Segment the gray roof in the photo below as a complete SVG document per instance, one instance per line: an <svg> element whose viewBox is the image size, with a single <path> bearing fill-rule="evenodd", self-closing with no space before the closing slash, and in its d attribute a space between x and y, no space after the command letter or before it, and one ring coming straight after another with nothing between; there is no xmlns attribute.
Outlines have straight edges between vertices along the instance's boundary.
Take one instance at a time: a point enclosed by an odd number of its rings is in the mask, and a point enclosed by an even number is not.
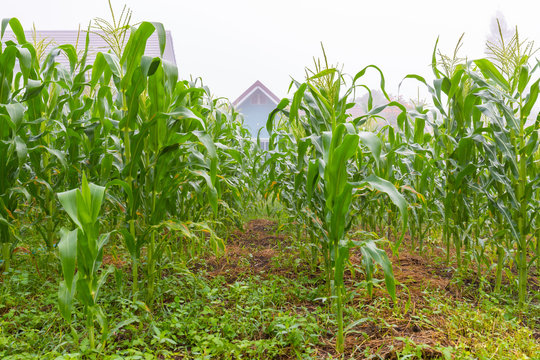
<svg viewBox="0 0 540 360"><path fill-rule="evenodd" d="M35 37L38 42L44 39L46 43L50 43L47 47L46 53L53 48L60 45L69 44L73 45L79 51L83 51L85 46L86 31L64 30L47 30L43 31L36 31ZM90 41L87 62L93 63L98 52L108 52L110 48L100 35L92 32L89 36ZM147 41L145 55L153 57L160 57L160 51L158 37L155 31ZM171 32L166 30L166 45L163 58L168 61L176 64ZM61 55L55 60L64 66L69 66L69 62L64 55ZM15 39L14 33L6 31L3 37L2 41L11 40ZM32 43L34 40L34 35L32 31L25 31L25 35L28 42ZM129 33L126 37L126 43L129 36Z"/></svg>

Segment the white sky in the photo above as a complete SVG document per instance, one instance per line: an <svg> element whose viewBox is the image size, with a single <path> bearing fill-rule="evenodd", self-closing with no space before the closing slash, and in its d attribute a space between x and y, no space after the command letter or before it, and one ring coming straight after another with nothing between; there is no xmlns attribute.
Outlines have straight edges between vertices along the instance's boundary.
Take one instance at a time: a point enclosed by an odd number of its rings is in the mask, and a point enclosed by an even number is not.
<svg viewBox="0 0 540 360"><path fill-rule="evenodd" d="M540 27L538 23L540 0L449 0L445 1L425 0L378 1L374 0L271 0L267 1L251 0L112 0L118 16L124 3L133 10L134 22L145 20L162 22L172 33L177 61L181 78L200 75L216 96L224 96L233 100L258 78L279 97L286 96L291 77L302 80L305 66L311 66L313 56L321 56L320 41L324 43L330 62L343 64L345 72L353 74L369 64L377 64L383 71L387 80L387 91L397 95L397 85L406 74L414 73L429 77L431 73L429 66L435 40L440 35L440 47L443 52L450 53L463 32L465 41L461 54L470 58L482 57L491 18L500 10L510 26L518 25L520 35L535 41L540 47ZM17 17L27 30L34 24L38 30L78 29L79 23L84 29L93 17L110 18L107 0L0 0L1 17ZM412 98L417 92L417 84L410 81L400 92Z"/></svg>

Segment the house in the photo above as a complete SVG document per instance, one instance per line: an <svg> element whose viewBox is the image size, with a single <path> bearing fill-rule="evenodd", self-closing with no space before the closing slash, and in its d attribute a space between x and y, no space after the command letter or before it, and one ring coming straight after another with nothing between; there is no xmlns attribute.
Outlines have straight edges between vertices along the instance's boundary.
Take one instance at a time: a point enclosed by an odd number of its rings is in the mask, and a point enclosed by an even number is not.
<svg viewBox="0 0 540 360"><path fill-rule="evenodd" d="M26 40L37 48L43 47L41 54L45 56L55 47L61 45L69 44L73 45L80 54L84 51L87 31L65 30L49 30L47 31L25 31ZM87 63L92 65L98 52L108 52L111 48L98 32L90 32L89 37L89 49L87 57ZM158 37L155 31L147 41L145 55L153 57L160 57L160 50ZM163 60L176 64L171 32L166 30L166 44L163 56ZM54 60L62 65L69 66L69 61L62 53ZM1 41L4 42L10 40L16 41L13 32L6 31ZM129 32L125 38L126 44L129 37ZM41 61L45 60L42 57Z"/></svg>
<svg viewBox="0 0 540 360"><path fill-rule="evenodd" d="M258 136L262 139L268 139L269 135L266 129L266 125L269 114L274 110L281 100L274 94L263 84L258 79L232 103L238 111L244 115L244 124L250 131L253 138L257 138Z"/></svg>

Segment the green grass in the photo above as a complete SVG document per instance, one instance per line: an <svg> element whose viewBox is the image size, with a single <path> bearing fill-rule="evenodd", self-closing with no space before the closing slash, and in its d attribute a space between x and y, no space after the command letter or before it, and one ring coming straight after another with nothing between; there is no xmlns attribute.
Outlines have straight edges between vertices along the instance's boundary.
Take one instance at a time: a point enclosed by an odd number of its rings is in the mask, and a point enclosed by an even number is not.
<svg viewBox="0 0 540 360"><path fill-rule="evenodd" d="M227 274L211 276L207 260L197 260L197 269L180 262L163 262L161 270L162 276L156 287L158 302L151 311L141 302L129 301L129 271L124 268L124 276L111 275L102 294L101 305L109 317L112 327L124 325L112 331L105 347L93 352L90 348L85 331L82 306L75 302L73 326L80 339L80 347L56 309L58 283L54 265L50 264L48 273L40 277L25 254L16 257L12 273L4 276L0 294L0 359L173 359L177 358L210 359L315 359L340 358L335 353L336 320L327 307L323 275L313 275L298 257L300 245L294 242L278 252L267 271L254 274L242 273L232 282ZM529 314L519 313L508 297L504 301L471 289L466 297L454 299L448 292L423 284L424 290L409 298L403 287L398 287L398 301L395 307L380 285L376 286L373 299L369 300L360 277L350 282L344 317L347 348L342 358L382 359L391 355L398 359L538 359L540 345L534 337L534 330L524 325L520 318L535 316L531 306ZM36 255L39 264L47 263L46 255ZM247 256L244 265L251 266ZM412 294L414 285L408 285Z"/></svg>

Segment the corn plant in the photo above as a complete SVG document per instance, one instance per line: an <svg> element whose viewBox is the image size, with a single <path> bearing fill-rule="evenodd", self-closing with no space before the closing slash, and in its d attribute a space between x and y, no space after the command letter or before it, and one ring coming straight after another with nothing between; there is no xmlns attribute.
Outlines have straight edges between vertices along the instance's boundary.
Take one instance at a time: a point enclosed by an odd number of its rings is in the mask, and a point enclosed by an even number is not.
<svg viewBox="0 0 540 360"><path fill-rule="evenodd" d="M30 98L33 90L30 78L34 58L30 47L22 46L27 43L20 23L16 18L2 20L0 39L2 38L8 25L13 31L20 45L10 41L1 44L2 48L0 55L0 105L0 165L0 238L1 256L3 261L2 268L7 271L10 266L11 255L18 237L13 233L10 224L15 218L15 210L17 210L21 194L26 195L27 193L21 186L20 178L29 153L27 131L28 123L25 118L25 106L23 102ZM17 59L20 69L20 73L15 70Z"/></svg>
<svg viewBox="0 0 540 360"><path fill-rule="evenodd" d="M137 296L141 248L146 245L148 255L145 268L147 277L147 299L150 304L154 297L156 271L163 244L159 244L159 235L155 230L170 216L183 220L199 221L202 215L207 215L209 208L216 215L221 191L219 186L217 149L211 137L206 130L207 126L203 104L206 90L186 81L178 81L177 67L159 58L151 58L143 55L146 42L152 33L158 31L158 37L163 41L163 25L144 22L132 30L120 60L113 54L99 53L92 70L91 91L101 93L121 105L121 110L112 115L118 120L118 146L115 150L121 158L118 177L109 183L120 186L125 194L122 206L125 210L127 228L120 230L132 259L133 295ZM162 52L165 44L161 42Z"/></svg>
<svg viewBox="0 0 540 360"><path fill-rule="evenodd" d="M534 231L531 226L534 219L537 206L531 198L538 179L532 177L536 152L538 147L538 120L528 124L529 116L538 98L540 80L533 78L536 67L531 70L527 64L527 55L523 54L518 63L509 76L504 77L494 64L486 59L478 60L474 63L480 71L483 76L471 73L474 80L487 90L480 95L485 99L486 105L481 108L490 120L489 132L498 148L502 157L495 153L488 159L490 166L490 171L506 191L498 196L504 197L504 201L497 201L497 207L505 219L513 238L516 249L515 260L518 271L518 301L521 307L526 301L528 274L528 269L534 263L528 260L528 251L533 249L533 236Z"/></svg>
<svg viewBox="0 0 540 360"><path fill-rule="evenodd" d="M20 104L15 103L2 106L0 112L0 151L2 155L0 159L0 237L1 253L3 261L3 270L7 271L10 267L11 254L16 243L16 238L10 228L10 222L15 219L14 214L18 206L19 198L19 194L17 190L19 174L24 163L28 152L26 144L22 137L18 135L21 129L24 125L23 120L24 107Z"/></svg>
<svg viewBox="0 0 540 360"><path fill-rule="evenodd" d="M139 272L142 268L146 277L142 279L148 304L153 301L164 248L176 241L203 244L217 253L223 251L224 241L213 231L222 223L217 219L220 211L240 217L240 207L245 205L257 188L258 167L251 157L257 150L239 116L230 105L213 99L208 89L197 81L178 81L178 68L158 57L154 58L143 56L147 40L156 31L162 53L165 45L164 29L162 24L144 22L135 27L129 27L129 16L107 25L101 18L96 24L102 29L114 33L113 51L97 53L94 64L87 64L89 33L82 49L71 45L59 45L46 53L43 44L34 46L26 41L22 27L16 19L3 20L2 35L7 27L12 28L16 40L3 42L0 57L0 68L2 79L0 115L1 159L0 202L0 226L3 268L10 267L10 256L18 238L13 225L22 206L31 209L23 219L41 235L50 254L57 243L58 229L63 219L59 215L56 194L78 186L81 172L94 184L108 187L108 210L103 222L122 235L128 253L132 259L133 297L138 297L141 280ZM65 56L70 62L65 68L58 63L58 56ZM140 256L146 246L147 258Z"/></svg>
<svg viewBox="0 0 540 360"><path fill-rule="evenodd" d="M433 130L433 141L431 147L433 162L432 166L442 179L437 188L431 191L431 197L439 196L441 200L438 206L442 225L443 239L446 245L447 261L450 262L450 248L452 243L456 251L457 268L461 269L463 264L468 261L468 257L474 252L476 240L481 237L479 215L487 197L479 185L483 172L487 170L484 160L486 154L485 139L483 135L484 121L480 108L483 101L478 95L479 89L471 80L462 59L458 58L457 53L461 45L461 38L452 57L441 56L441 61L437 63L437 43L433 52L432 67L436 78L430 86L423 78L416 75L410 75L405 78L414 78L425 84L431 94L436 111L431 112L433 120L429 120L429 124Z"/></svg>
<svg viewBox="0 0 540 360"><path fill-rule="evenodd" d="M356 81L361 78L369 67L365 68L355 76L352 86L341 92L344 82L342 73L325 63L321 66L319 61L313 74L304 84L296 83L298 88L287 112L288 100L284 99L269 117L267 128L271 134L269 166L270 191L289 203L290 211L305 218L301 221L309 226L313 239L319 239L319 246L323 257L328 290L335 296L338 327L336 346L341 353L344 348L343 323L343 296L345 291L343 278L350 248L359 247L364 255L367 273L371 274L373 261L382 266L389 294L395 299L395 287L391 264L385 252L379 249L372 240L355 241L348 238L347 234L356 216L362 216L362 211L352 212L353 199L370 190L386 193L399 208L405 224L407 216L407 205L404 199L391 183L376 176L365 165L359 143L366 147L365 154L369 154L378 165L381 160L381 143L376 134L358 131L358 126L366 121L368 117L376 115L381 109L374 109L369 115L356 119L350 119L346 111L353 105L348 101L354 90ZM273 131L275 115L280 112L289 119L283 130ZM380 72L383 86L384 80L379 69L371 66ZM287 129L294 129L293 133L286 133ZM304 191L303 196L298 196L298 191ZM279 182L280 188L273 186Z"/></svg>
<svg viewBox="0 0 540 360"><path fill-rule="evenodd" d="M61 45L52 49L41 64L37 63L34 69L37 83L41 84L41 90L35 92L33 96L27 101L28 107L25 114L30 123L29 132L34 140L29 144L36 150L30 154L28 165L29 175L24 184L36 205L38 210L33 221L48 250L52 250L57 241L56 234L60 221L57 212L57 202L55 193L65 190L67 186L74 186L82 167L89 164L88 158L92 157L91 152L80 151L79 144L85 143L85 118L80 110L92 104L83 94L86 72L90 69L85 64L88 47L88 37L81 58L73 45ZM56 58L62 54L70 60L69 69L56 64Z"/></svg>
<svg viewBox="0 0 540 360"><path fill-rule="evenodd" d="M90 347L95 349L95 321L97 320L101 327L104 339L108 330L108 322L106 316L98 303L100 290L106 279L108 273L100 272L104 247L109 238L109 234L100 234L99 217L105 193L105 188L88 182L85 175L82 176L82 187L57 194L63 208L77 228L71 231L65 230L58 245L63 277L58 291L59 299L58 303L60 311L65 320L70 324L73 300L76 297L84 307L88 332Z"/></svg>
<svg viewBox="0 0 540 360"><path fill-rule="evenodd" d="M517 265L518 303L522 306L526 300L527 274L535 259L528 259L530 251L537 256L537 239L535 249L535 222L538 208L534 190L536 186L537 121L530 117L538 97L539 80L533 75L538 65L531 68L528 63L532 50L530 43L520 41L516 30L514 38L507 44L503 39L500 46L488 45L494 60L482 59L467 62L457 57L458 44L453 57L441 56L441 61L437 62L435 49L432 62L436 79L431 86L418 75L406 76L422 81L431 93L436 110L432 114L433 141L431 145L431 152L442 179L438 189L427 190L433 198L441 195L442 201L438 206L443 225L443 238L447 247L447 261L450 260L449 244L454 243L458 270L471 259L477 262L477 272L480 277L482 263L490 265L488 246L493 247L497 262L494 288L498 291L501 287L503 266L508 258ZM493 214L493 219L482 215L486 212Z"/></svg>

